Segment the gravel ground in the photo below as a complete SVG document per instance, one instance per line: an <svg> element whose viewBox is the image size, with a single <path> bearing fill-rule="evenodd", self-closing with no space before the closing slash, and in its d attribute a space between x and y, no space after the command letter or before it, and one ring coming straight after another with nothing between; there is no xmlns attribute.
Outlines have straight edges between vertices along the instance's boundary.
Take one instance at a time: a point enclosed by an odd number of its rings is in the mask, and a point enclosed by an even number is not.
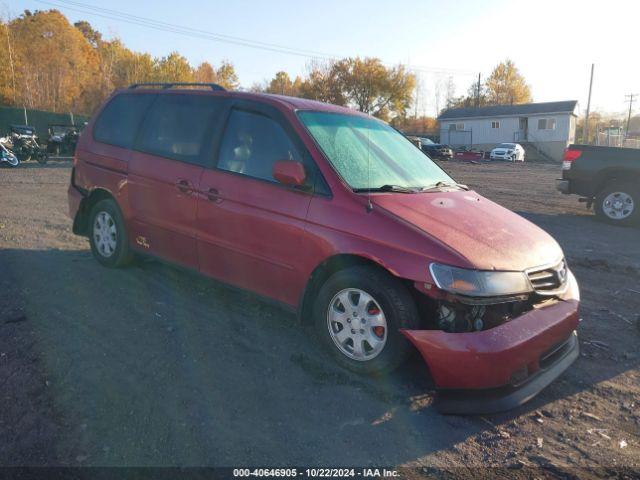
<svg viewBox="0 0 640 480"><path fill-rule="evenodd" d="M490 477L498 472L479 467L496 467L516 476L601 477L622 471L640 472L640 378L639 371L640 253L639 230L602 225L573 197L562 196L553 189L558 166L443 162L443 168L487 197L523 215L553 234L562 246L582 289L581 358L558 380L527 405L505 414L481 417L440 416L431 408L432 384L422 362L416 357L394 375L365 379L335 367L290 314L216 282L148 260L123 270L107 270L91 259L87 240L71 234L65 194L70 174L68 161L53 161L46 165L24 164L18 169L0 169L0 452L0 465L130 466L401 465L406 476Z"/></svg>

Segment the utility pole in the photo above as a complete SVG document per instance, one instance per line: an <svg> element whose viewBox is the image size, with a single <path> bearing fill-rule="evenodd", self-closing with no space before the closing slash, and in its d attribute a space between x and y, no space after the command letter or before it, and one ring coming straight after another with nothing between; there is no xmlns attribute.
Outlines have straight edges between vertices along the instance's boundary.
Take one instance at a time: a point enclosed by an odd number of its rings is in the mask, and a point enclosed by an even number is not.
<svg viewBox="0 0 640 480"><path fill-rule="evenodd" d="M638 94L629 94L624 97L629 99L629 104L628 119L626 127L625 138L625 140L628 135L629 131L629 126L631 117L632 107L634 101L634 97L638 97Z"/></svg>
<svg viewBox="0 0 640 480"><path fill-rule="evenodd" d="M588 99L585 120L585 124L583 130L583 143L588 144L589 142L589 122L590 108L592 89L593 82L594 66L593 62L591 66L591 71L589 89Z"/></svg>
<svg viewBox="0 0 640 480"><path fill-rule="evenodd" d="M476 108L479 108L480 106L480 100L481 80L481 74L479 71L478 76L477 90L476 99Z"/></svg>

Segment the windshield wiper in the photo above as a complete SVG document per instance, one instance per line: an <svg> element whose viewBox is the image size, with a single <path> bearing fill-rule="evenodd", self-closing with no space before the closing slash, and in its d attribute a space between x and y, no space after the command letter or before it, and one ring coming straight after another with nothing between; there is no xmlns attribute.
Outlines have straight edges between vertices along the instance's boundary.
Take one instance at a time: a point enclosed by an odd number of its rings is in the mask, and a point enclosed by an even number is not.
<svg viewBox="0 0 640 480"><path fill-rule="evenodd" d="M406 187L398 185L385 184L379 187L361 188L356 188L352 190L357 193L364 192L386 192L409 193L416 193L420 191L415 188Z"/></svg>
<svg viewBox="0 0 640 480"><path fill-rule="evenodd" d="M432 185L426 187L422 187L420 190L421 192L436 191L440 191L444 188L458 188L466 191L470 190L468 186L463 184L457 183L453 183L440 181Z"/></svg>

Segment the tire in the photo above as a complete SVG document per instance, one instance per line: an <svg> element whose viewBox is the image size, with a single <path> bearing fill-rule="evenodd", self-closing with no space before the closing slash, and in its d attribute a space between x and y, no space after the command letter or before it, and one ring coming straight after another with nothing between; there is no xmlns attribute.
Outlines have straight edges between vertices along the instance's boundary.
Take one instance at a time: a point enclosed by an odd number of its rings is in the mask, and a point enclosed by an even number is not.
<svg viewBox="0 0 640 480"><path fill-rule="evenodd" d="M132 259L132 254L129 244L124 220L119 208L114 200L110 199L105 199L98 202L93 206L89 218L89 237L92 253L96 260L104 266L112 268L116 268L124 266L130 263Z"/></svg>
<svg viewBox="0 0 640 480"><path fill-rule="evenodd" d="M37 156L37 162L42 165L46 164L48 160L49 157L47 153L45 152L40 152Z"/></svg>
<svg viewBox="0 0 640 480"><path fill-rule="evenodd" d="M314 325L316 334L337 363L350 370L366 374L381 374L389 372L401 365L413 351L411 344L399 331L399 329L415 329L420 324L416 304L405 286L397 279L380 269L372 266L355 266L336 272L324 283L319 292L314 305ZM361 347L362 354L360 359L356 359L355 340ZM342 302L345 298L352 304L345 307ZM345 330L345 324L354 329ZM342 348L337 344L343 339ZM368 313L363 313L366 307ZM340 317L340 322L334 321Z"/></svg>
<svg viewBox="0 0 640 480"><path fill-rule="evenodd" d="M20 165L20 161L17 156L13 155L6 156L4 159L8 166L14 168L19 166Z"/></svg>
<svg viewBox="0 0 640 480"><path fill-rule="evenodd" d="M631 182L616 180L608 183L602 191L596 196L595 205L595 212L599 219L610 224L627 226L625 225L640 224L640 187Z"/></svg>

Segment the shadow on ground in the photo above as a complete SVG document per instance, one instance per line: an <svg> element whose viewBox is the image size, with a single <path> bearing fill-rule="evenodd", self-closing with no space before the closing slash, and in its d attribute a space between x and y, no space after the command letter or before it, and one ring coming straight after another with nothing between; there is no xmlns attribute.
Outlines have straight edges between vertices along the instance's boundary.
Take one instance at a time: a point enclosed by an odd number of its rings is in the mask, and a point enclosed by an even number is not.
<svg viewBox="0 0 640 480"><path fill-rule="evenodd" d="M50 462L68 464L115 465L271 465L294 464L331 465L396 465L447 449L489 428L487 421L477 417L450 417L438 415L431 407L432 386L424 365L416 357L394 375L365 379L334 366L306 330L298 326L294 316L254 297L193 274L148 260L121 271L101 268L87 251L1 249L0 262L4 272L0 281L0 338L4 345L21 338L47 388L35 389L50 405L55 431ZM528 406L491 418L493 423L502 423L555 400L565 398L595 383L637 367L637 363L621 363L586 374L582 368L575 368ZM29 446L14 445L0 462L11 463L10 453ZM31 435L19 436L29 443L37 440L37 425ZM5 400L5 415L14 407Z"/></svg>

